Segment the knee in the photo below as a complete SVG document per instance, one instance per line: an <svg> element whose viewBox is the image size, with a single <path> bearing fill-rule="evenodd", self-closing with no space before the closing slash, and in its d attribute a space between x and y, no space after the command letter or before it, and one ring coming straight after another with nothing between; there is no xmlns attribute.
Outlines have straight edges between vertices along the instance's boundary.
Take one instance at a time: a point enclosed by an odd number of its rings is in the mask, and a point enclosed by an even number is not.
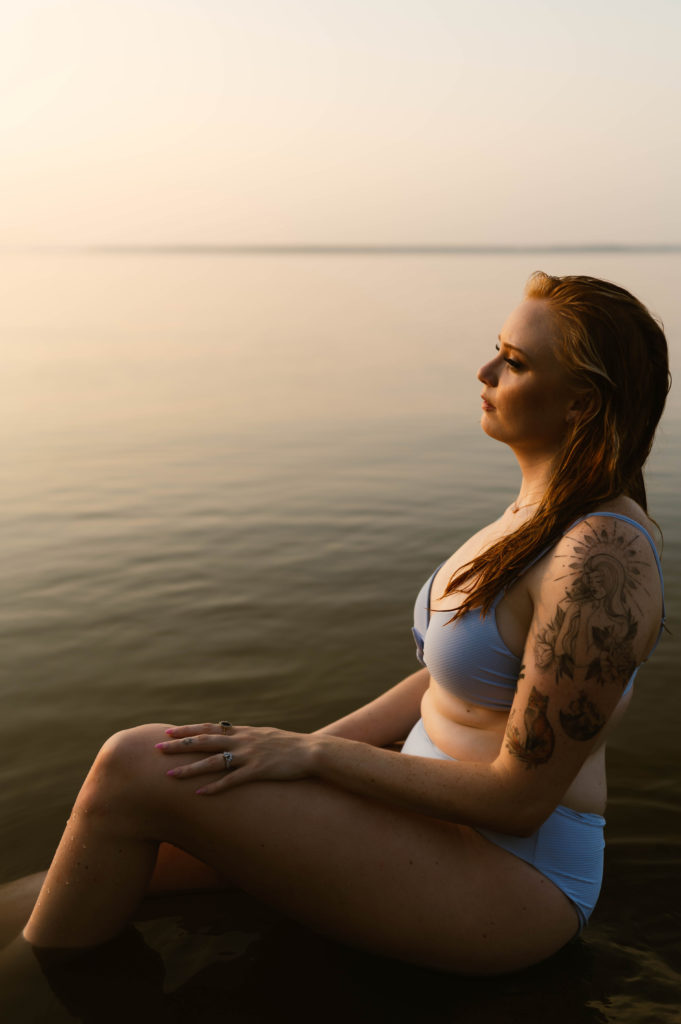
<svg viewBox="0 0 681 1024"><path fill-rule="evenodd" d="M100 750L94 764L102 773L120 775L137 774L142 766L156 754L155 743L167 738L165 731L169 726L161 724L146 724L117 732L107 739Z"/></svg>
<svg viewBox="0 0 681 1024"><path fill-rule="evenodd" d="M127 805L143 794L146 789L145 780L160 774L158 753L153 745L165 737L166 725L153 724L139 726L117 732L107 739L98 753L79 796L78 802L81 808L91 813L110 813L118 801L123 800Z"/></svg>

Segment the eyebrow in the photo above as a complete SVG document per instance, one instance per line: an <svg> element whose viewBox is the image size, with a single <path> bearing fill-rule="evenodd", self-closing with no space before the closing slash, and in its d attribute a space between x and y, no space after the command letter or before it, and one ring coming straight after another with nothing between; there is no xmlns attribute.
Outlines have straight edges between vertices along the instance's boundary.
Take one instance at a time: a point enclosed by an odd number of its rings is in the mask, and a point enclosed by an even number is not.
<svg viewBox="0 0 681 1024"><path fill-rule="evenodd" d="M498 335L498 339L500 343L506 347L515 351L521 354L526 358L529 358L526 352L520 348L516 346L502 340L501 335Z"/></svg>

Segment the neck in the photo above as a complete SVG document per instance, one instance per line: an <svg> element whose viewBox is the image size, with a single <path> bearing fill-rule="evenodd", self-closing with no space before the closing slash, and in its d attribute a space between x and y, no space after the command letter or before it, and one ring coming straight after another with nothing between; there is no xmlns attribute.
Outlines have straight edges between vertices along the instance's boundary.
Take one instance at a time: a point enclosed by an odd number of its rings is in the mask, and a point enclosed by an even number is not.
<svg viewBox="0 0 681 1024"><path fill-rule="evenodd" d="M550 479L553 462L553 456L529 457L516 454L522 473L521 485L517 497L510 507L515 512L523 508L536 507L541 501L544 495Z"/></svg>

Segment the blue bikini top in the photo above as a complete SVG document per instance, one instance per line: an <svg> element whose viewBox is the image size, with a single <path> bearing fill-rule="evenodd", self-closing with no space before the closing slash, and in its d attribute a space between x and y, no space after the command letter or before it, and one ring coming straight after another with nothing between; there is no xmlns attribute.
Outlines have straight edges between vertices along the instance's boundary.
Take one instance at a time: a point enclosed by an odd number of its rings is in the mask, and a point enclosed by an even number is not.
<svg viewBox="0 0 681 1024"><path fill-rule="evenodd" d="M471 704L492 709L509 710L514 699L521 660L512 653L501 638L496 621L496 607L504 595L504 590L496 597L488 614L483 616L480 608L472 609L450 623L454 610L430 610L432 584L440 565L421 588L415 604L413 633L417 648L417 657L439 684L461 699ZM662 583L662 569L653 538L639 523L623 515L605 512L592 512L572 523L566 532L587 518L594 516L610 517L630 523L645 535L652 548ZM525 572L548 552L550 545L526 566ZM659 633L653 649L657 646L664 626L665 614L663 595L662 619ZM623 696L632 688L638 666L629 680Z"/></svg>

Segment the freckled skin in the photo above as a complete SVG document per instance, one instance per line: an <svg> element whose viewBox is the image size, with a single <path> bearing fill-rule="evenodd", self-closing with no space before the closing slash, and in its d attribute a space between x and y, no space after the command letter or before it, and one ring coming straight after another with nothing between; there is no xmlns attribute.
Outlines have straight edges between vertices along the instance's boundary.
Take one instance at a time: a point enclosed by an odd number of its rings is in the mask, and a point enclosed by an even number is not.
<svg viewBox="0 0 681 1024"><path fill-rule="evenodd" d="M511 753L525 764L528 769L545 763L551 758L555 744L555 735L547 717L548 697L540 693L536 687L532 688L524 714L524 726L525 734L523 739L517 726L510 725L507 734L507 748Z"/></svg>
<svg viewBox="0 0 681 1024"><path fill-rule="evenodd" d="M499 354L478 370L478 378L485 386L492 408L484 408L481 423L482 429L491 437L510 445L517 454L522 451L529 453L539 450L555 450L564 435L566 418L573 396L551 342L554 330L549 307L543 300L527 299L510 314L501 331ZM518 344L523 349L523 357L509 347Z"/></svg>
<svg viewBox="0 0 681 1024"><path fill-rule="evenodd" d="M610 534L578 561L563 597L553 588L550 613L541 622L535 603L529 636L543 635L536 666L523 672L502 752L511 785L501 793L496 768L484 763L403 757L388 749L418 717L430 682L425 669L402 681L375 702L312 736L238 726L228 737L225 723L168 728L165 724L128 729L107 741L78 798L72 823L89 863L74 869L73 853L62 843L49 870L43 909L29 921L24 937L38 945L95 944L106 940L132 916L159 865L159 846L187 852L219 880L228 879L320 931L371 950L438 969L477 974L506 972L543 960L575 935L576 911L559 886L461 821L525 835L560 772L549 764L556 746L555 728L582 740L599 724L598 692L621 678L632 656L639 619L620 580L621 549L606 550ZM527 300L506 321L499 354L479 372L486 389L482 428L491 436L509 444L521 465L526 494L538 491L561 444L573 404L568 379L555 357L554 324L544 300ZM180 773L169 780L159 761L166 752L176 755ZM236 771L226 773L221 750L234 748ZM207 789L195 790L193 776L204 772L214 779ZM169 734L186 739L169 750L160 741ZM549 557L544 579L552 588L559 577L547 580L557 563ZM568 748L576 764L575 746L560 736L560 755ZM585 643L590 644L588 663L581 657ZM214 793L214 799L196 798L196 793ZM515 358L524 346L525 363Z"/></svg>

